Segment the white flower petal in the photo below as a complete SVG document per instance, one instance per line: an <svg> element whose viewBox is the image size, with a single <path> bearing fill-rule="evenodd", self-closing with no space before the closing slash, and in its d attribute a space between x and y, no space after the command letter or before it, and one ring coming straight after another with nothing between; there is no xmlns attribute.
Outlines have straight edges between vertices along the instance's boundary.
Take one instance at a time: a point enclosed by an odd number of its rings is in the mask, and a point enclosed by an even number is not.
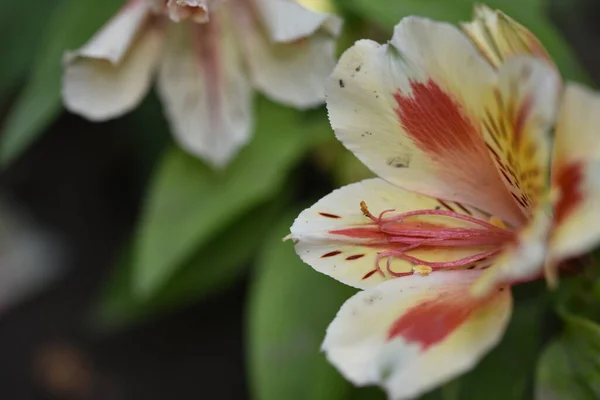
<svg viewBox="0 0 600 400"><path fill-rule="evenodd" d="M430 196L470 204L516 225L525 218L502 181L484 141L481 128L485 112L482 102L498 84L497 72L481 57L476 49L462 33L450 25L408 16L397 25L391 43L384 45L362 39L343 54L327 85L327 106L331 123L339 140L373 171L381 177L403 188Z"/></svg>
<svg viewBox="0 0 600 400"><path fill-rule="evenodd" d="M302 260L317 270L351 286L363 289L372 287L386 280L394 278L393 274L411 273L414 263L394 257L389 258L390 266L389 271L386 265L388 258L381 260L378 268L377 259L380 252L397 249L399 245L389 244L387 237L361 212L361 201L365 202L370 212L377 217L382 211L395 210L386 216L412 211L440 209L478 218L485 221L486 217L476 210L456 203L440 201L436 199L403 190L381 179L375 178L348 185L334 191L300 214L291 228L291 237ZM457 260L484 252L490 248L472 246L456 248L450 247L442 247L418 249L407 252L411 256L430 262L440 262ZM434 223L444 227L474 228L472 223L443 217L427 216L412 220L421 223Z"/></svg>
<svg viewBox="0 0 600 400"><path fill-rule="evenodd" d="M255 0L255 4L262 21L265 25L271 39L276 42L289 42L298 40L313 34L322 27L332 35L336 36L340 33L342 22L337 16L312 11L307 9L293 0Z"/></svg>
<svg viewBox="0 0 600 400"><path fill-rule="evenodd" d="M335 66L335 42L332 36L321 31L315 33L311 36L293 42L279 43L272 42L259 27L250 10L244 8L241 4L232 3L229 9L236 20L238 39L241 43L248 66L253 85L268 97L278 102L299 108L313 107L323 103L325 98L325 82Z"/></svg>
<svg viewBox="0 0 600 400"><path fill-rule="evenodd" d="M175 136L182 147L191 153L197 155L216 167L224 166L250 138L252 125L251 101L251 88L243 72L242 63L227 26L213 14L210 22L203 24L173 24L169 33L168 43L164 61L160 70L158 88Z"/></svg>
<svg viewBox="0 0 600 400"><path fill-rule="evenodd" d="M64 104L67 109L95 121L99 121L117 117L136 107L149 89L154 71L162 48L163 36L162 31L149 20L149 7L144 1L134 0L127 5L95 36L87 44L77 51L65 54L65 66L62 91Z"/></svg>
<svg viewBox="0 0 600 400"><path fill-rule="evenodd" d="M414 275L385 282L373 288L358 293L345 303L328 329L323 348L328 358L344 376L358 386L377 384L383 386L387 391L390 399L398 400L414 398L471 369L483 355L498 343L509 320L512 308L512 297L508 289L500 289L483 299L475 299L469 296L469 286L479 276L480 270L466 271L437 271L425 277Z"/></svg>
<svg viewBox="0 0 600 400"><path fill-rule="evenodd" d="M555 207L556 225L552 234L550 249L553 262L561 261L566 258L580 255L592 249L600 240L600 142L598 138L600 130L600 93L570 82L566 87L556 132L552 170L554 185L559 190Z"/></svg>

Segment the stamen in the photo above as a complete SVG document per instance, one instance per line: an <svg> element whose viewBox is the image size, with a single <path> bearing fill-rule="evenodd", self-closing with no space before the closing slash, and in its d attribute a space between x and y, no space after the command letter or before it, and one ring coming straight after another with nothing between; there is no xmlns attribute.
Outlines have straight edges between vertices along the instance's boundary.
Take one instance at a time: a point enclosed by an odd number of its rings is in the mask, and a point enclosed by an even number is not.
<svg viewBox="0 0 600 400"><path fill-rule="evenodd" d="M399 247L387 251L379 252L376 259L376 270L383 274L379 261L386 257L386 269L390 276L397 277L406 276L415 273L426 277L434 270L446 268L460 268L481 260L494 256L500 252L502 245L513 238L513 233L508 231L503 221L497 217L491 217L487 222L471 216L451 211L441 210L420 210L407 212L387 217L385 215L396 210L384 210L377 217L370 212L364 200L360 205L362 213L377 225L380 232L385 233L388 242ZM439 262L427 261L417 257L407 254L408 251L420 248L433 248L435 247L490 247L490 249L469 256L454 260ZM473 227L447 227L443 225L420 220L410 221L408 219L420 216L434 216L450 218L466 222L476 226ZM390 268L393 257L408 261L415 264L411 272L395 272Z"/></svg>

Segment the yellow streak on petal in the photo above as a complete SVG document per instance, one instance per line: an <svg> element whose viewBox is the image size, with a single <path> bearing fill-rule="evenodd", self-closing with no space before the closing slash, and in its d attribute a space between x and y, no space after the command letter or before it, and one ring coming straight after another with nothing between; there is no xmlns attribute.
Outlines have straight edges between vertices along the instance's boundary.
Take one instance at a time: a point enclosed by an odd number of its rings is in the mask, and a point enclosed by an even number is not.
<svg viewBox="0 0 600 400"><path fill-rule="evenodd" d="M505 224L502 219L496 216L491 216L488 221L490 224L502 229L507 229L506 225Z"/></svg>

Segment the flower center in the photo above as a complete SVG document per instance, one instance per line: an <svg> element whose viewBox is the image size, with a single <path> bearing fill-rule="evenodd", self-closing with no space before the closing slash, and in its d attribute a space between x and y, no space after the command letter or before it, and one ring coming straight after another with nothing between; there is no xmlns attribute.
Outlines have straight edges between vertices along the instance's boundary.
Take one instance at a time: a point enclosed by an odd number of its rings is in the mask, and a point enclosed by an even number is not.
<svg viewBox="0 0 600 400"><path fill-rule="evenodd" d="M493 256L500 252L503 245L514 238L514 233L506 229L501 219L493 217L486 221L470 216L450 211L440 210L418 210L387 216L393 209L383 211L376 217L369 210L365 202L361 202L361 212L377 225L379 231L385 235L388 242L393 244L395 249L379 252L376 261L378 270L380 267L380 261L385 258L388 272L393 276L403 276L415 273L426 275L433 270L447 268L459 268ZM488 248L464 258L439 262L427 261L406 253L412 250L442 247L467 248ZM420 216L435 216L467 222L471 227L449 227L445 225L423 221L413 218ZM391 270L391 261L394 257L406 260L416 265L413 271L400 273Z"/></svg>

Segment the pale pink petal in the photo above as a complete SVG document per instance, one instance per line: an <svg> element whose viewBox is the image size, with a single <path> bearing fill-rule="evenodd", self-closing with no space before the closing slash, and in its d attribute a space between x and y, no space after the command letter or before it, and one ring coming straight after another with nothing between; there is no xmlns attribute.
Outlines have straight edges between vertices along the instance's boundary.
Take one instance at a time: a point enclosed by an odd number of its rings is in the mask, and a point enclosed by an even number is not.
<svg viewBox="0 0 600 400"><path fill-rule="evenodd" d="M328 329L323 348L328 358L345 377L358 386L377 384L385 388L391 400L412 399L432 389L473 368L484 355L500 341L511 314L512 297L508 289L500 288L484 298L475 299L469 295L469 286L479 277L480 271L437 271L425 277L415 275L385 282L373 288L358 293L345 303Z"/></svg>
<svg viewBox="0 0 600 400"><path fill-rule="evenodd" d="M209 23L201 24L183 23L171 25L166 53L160 70L158 89L175 137L181 146L189 152L202 158L215 167L221 167L228 163L250 138L252 125L251 100L251 89L244 74L242 63L229 30L214 13Z"/></svg>
<svg viewBox="0 0 600 400"><path fill-rule="evenodd" d="M117 117L135 108L149 90L162 45L163 38L162 31L151 23L148 6L144 1L134 0L123 8L106 26L78 51L67 53L64 60L65 68L63 76L62 89L63 100L66 108L91 120L98 121Z"/></svg>
<svg viewBox="0 0 600 400"><path fill-rule="evenodd" d="M486 221L487 217L473 208L456 203L439 200L403 190L383 180L375 178L354 183L334 191L300 214L291 228L290 238L294 240L297 251L302 260L317 270L351 286L364 289L375 286L381 282L401 275L410 274L415 264L411 261L394 257L385 257L378 262L378 254L403 246L391 243L388 239L369 218L364 215L361 209L361 201L365 203L371 213L376 216L385 211L387 216L397 215L405 212L421 210L441 210L454 212ZM469 247L439 247L419 248L406 252L411 256L430 262L441 262L458 260L484 252L490 248L478 246ZM437 216L420 216L411 218L410 223L416 227L420 224L427 224L444 227L461 228L478 227L469 222ZM483 259L463 267L479 268L489 265L489 260Z"/></svg>
<svg viewBox="0 0 600 400"><path fill-rule="evenodd" d="M331 123L339 139L366 165L381 177L408 190L415 191L431 196L473 205L514 224L520 224L525 218L503 183L483 139L482 124L486 111L481 101L498 85L498 74L479 54L477 50L459 30L450 25L408 16L397 25L391 42L385 46L366 40L359 41L342 56L327 85L327 104Z"/></svg>
<svg viewBox="0 0 600 400"><path fill-rule="evenodd" d="M340 18L336 16L309 10L293 0L254 0L253 4L255 7L262 22L265 26L271 40L277 42L291 42L304 38L313 34L322 27L331 35L337 36L340 32L342 23ZM234 7L238 7L237 3Z"/></svg>

